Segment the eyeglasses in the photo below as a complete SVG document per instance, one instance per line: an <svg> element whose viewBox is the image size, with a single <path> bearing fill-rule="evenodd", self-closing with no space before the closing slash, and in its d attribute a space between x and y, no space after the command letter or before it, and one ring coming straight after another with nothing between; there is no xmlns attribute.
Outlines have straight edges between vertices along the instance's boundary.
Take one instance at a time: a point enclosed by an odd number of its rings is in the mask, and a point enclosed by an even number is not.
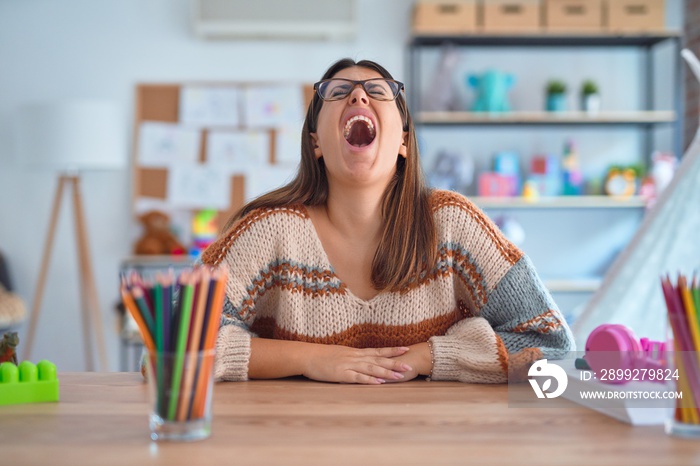
<svg viewBox="0 0 700 466"><path fill-rule="evenodd" d="M393 101L404 88L404 84L395 80L383 78L373 78L365 80L353 80L341 78L332 78L315 83L313 87L323 101L334 101L341 100L347 97L357 85L361 85L368 96L375 100L382 101Z"/></svg>

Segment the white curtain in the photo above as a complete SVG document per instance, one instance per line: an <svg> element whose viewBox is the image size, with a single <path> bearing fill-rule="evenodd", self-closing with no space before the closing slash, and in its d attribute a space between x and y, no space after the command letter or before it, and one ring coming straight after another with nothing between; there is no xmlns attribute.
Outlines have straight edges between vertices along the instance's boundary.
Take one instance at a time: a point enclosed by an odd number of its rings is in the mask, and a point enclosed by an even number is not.
<svg viewBox="0 0 700 466"><path fill-rule="evenodd" d="M627 325L639 337L663 339L665 335L666 308L661 289L660 275L671 274L674 283L679 271L687 276L700 269L700 127L692 142L683 156L671 183L660 196L655 206L649 211L636 234L608 271L600 288L588 303L573 327L578 349L583 350L585 341L592 330L602 323L617 323ZM683 50L683 55L696 77L700 82L700 61L688 50Z"/></svg>

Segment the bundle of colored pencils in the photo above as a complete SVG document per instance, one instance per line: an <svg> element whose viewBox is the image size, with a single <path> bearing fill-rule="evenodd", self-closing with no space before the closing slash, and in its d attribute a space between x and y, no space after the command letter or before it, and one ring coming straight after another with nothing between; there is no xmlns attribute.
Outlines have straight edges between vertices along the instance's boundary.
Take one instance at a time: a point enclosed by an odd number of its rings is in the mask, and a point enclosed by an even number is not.
<svg viewBox="0 0 700 466"><path fill-rule="evenodd" d="M182 421L201 418L204 413L213 366L214 348L223 306L226 274L223 270L200 266L181 272L177 278L171 270L167 275L157 275L153 282L144 280L136 273L122 278L121 295L126 308L138 325L145 345L148 350L151 374L155 374L156 380L150 380L156 387L157 406L156 411L163 420Z"/></svg>
<svg viewBox="0 0 700 466"><path fill-rule="evenodd" d="M678 371L677 387L682 393L682 399L677 399L674 417L677 422L700 425L700 284L695 276L690 284L685 276L679 274L675 288L668 276L661 278L662 288L668 311L669 322L673 335L674 364Z"/></svg>

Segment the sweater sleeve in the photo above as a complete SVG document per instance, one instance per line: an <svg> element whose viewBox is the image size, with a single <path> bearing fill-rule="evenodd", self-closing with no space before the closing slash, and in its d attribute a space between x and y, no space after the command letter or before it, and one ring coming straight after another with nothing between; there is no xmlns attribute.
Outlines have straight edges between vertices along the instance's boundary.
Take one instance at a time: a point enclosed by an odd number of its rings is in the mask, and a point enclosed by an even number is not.
<svg viewBox="0 0 700 466"><path fill-rule="evenodd" d="M248 381L248 369L251 351L251 337L255 336L251 330L256 318L258 301L261 290L265 290L266 282L261 274L274 259L274 236L265 220L269 215L269 211L258 210L250 213L234 225L228 232L207 248L202 255L202 262L207 265L218 266L227 269L228 273L224 305L215 347L216 351L214 374L215 381Z"/></svg>
<svg viewBox="0 0 700 466"><path fill-rule="evenodd" d="M464 382L497 383L525 379L530 365L535 361L544 357L554 359L561 358L575 347L572 334L551 296L542 283L528 257L524 254L501 279L489 294L485 305L472 316L462 320L451 327L444 336L435 336L430 339L434 354L433 379L438 380L459 380Z"/></svg>
<svg viewBox="0 0 700 466"><path fill-rule="evenodd" d="M216 353L214 375L216 381L243 381L248 379L248 365L251 353L250 342L252 335L247 324L240 316L230 301L226 297L216 344Z"/></svg>

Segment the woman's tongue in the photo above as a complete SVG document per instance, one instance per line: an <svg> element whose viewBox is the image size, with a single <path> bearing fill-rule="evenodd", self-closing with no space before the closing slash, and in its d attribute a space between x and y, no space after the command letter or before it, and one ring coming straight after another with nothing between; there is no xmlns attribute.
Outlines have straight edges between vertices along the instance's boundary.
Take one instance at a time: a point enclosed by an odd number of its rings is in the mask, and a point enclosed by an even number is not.
<svg viewBox="0 0 700 466"><path fill-rule="evenodd" d="M363 147L369 145L373 141L374 137L371 133L370 129L365 123L361 122L355 122L351 127L349 132L346 138L347 142L352 145L358 147Z"/></svg>

